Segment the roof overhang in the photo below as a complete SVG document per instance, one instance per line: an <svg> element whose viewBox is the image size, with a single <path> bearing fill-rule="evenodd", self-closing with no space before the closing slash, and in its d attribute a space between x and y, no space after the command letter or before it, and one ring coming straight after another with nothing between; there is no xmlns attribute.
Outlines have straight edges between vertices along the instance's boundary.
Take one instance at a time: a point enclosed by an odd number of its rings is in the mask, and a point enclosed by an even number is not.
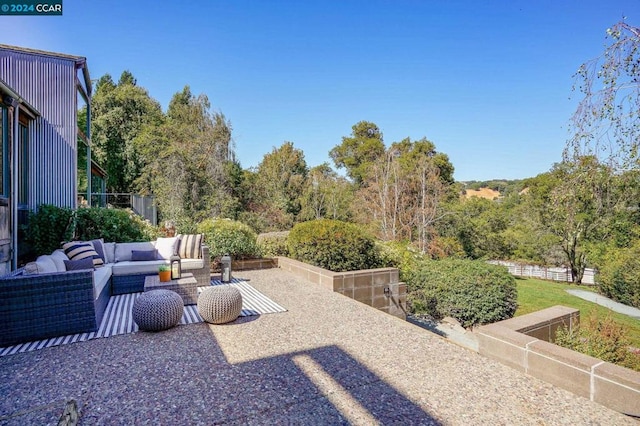
<svg viewBox="0 0 640 426"><path fill-rule="evenodd" d="M7 104L7 97L9 97L20 105L20 109L28 115L33 119L41 115L35 107L34 107L21 96L10 87L7 83L0 79L0 91L2 95L2 103Z"/></svg>
<svg viewBox="0 0 640 426"><path fill-rule="evenodd" d="M5 49L23 53L41 56L45 56L72 61L75 63L76 70L82 69L85 90L80 90L87 99L91 97L92 91L91 81L86 57L79 56L41 50L3 44L0 44L0 49Z"/></svg>

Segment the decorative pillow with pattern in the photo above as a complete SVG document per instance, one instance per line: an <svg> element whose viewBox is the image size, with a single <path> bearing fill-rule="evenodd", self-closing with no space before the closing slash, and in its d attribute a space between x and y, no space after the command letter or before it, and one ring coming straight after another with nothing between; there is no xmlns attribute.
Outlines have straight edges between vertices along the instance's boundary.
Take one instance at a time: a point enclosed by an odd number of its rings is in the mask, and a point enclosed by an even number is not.
<svg viewBox="0 0 640 426"><path fill-rule="evenodd" d="M187 234L183 235L181 233L178 237L179 241L178 254L181 258L186 259L196 259L201 258L201 247L203 239L203 234Z"/></svg>
<svg viewBox="0 0 640 426"><path fill-rule="evenodd" d="M70 260L78 260L86 258L92 258L94 267L101 267L104 263L101 257L98 255L93 246L90 242L74 241L65 243L62 247L65 253Z"/></svg>

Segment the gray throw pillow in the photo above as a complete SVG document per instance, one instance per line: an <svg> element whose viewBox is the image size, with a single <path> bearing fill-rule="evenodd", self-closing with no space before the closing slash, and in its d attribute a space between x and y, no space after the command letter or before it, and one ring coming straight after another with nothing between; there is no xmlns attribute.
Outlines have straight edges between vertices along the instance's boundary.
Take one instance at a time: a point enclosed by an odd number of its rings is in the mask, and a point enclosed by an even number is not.
<svg viewBox="0 0 640 426"><path fill-rule="evenodd" d="M132 250L131 255L131 261L147 261L156 260L158 255L157 250L153 249L155 250Z"/></svg>
<svg viewBox="0 0 640 426"><path fill-rule="evenodd" d="M84 270L88 269L92 270L96 269L94 267L93 259L89 257L84 258L77 260L65 260L64 262L67 271Z"/></svg>
<svg viewBox="0 0 640 426"><path fill-rule="evenodd" d="M105 253L104 246L104 241L101 237L101 239L95 239L90 241L90 242L94 248L94 249L98 255L103 261L104 263L108 263L107 260Z"/></svg>

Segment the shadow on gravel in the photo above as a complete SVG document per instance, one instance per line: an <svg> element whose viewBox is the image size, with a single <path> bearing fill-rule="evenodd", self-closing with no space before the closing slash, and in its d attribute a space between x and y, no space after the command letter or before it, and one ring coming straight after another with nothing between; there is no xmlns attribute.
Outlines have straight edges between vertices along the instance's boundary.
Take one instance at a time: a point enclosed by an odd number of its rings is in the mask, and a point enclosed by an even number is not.
<svg viewBox="0 0 640 426"><path fill-rule="evenodd" d="M437 328L438 323L432 319L428 317L420 317L412 315L407 315L407 321L413 324L445 338L448 337L447 334Z"/></svg>

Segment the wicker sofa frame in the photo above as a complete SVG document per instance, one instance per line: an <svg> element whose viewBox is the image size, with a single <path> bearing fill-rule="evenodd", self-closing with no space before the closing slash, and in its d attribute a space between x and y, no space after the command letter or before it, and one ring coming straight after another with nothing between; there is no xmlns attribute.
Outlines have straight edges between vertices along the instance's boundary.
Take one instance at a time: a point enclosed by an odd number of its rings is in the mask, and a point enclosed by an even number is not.
<svg viewBox="0 0 640 426"><path fill-rule="evenodd" d="M23 275L23 269L18 269L8 276L0 278L0 325L2 329L0 336L0 347L28 341L40 340L58 336L86 332L97 331L102 319L110 297L109 285L106 285L98 297L94 298L93 272L86 270L34 275Z"/></svg>
<svg viewBox="0 0 640 426"><path fill-rule="evenodd" d="M73 334L97 331L100 325L111 295L138 292L142 292L144 288L144 279L147 275L112 276L99 295L94 295L94 273L88 270L29 275L25 275L22 268L0 278L0 347L26 342ZM202 245L203 268L189 271L193 273L200 286L208 285L210 278L210 269L209 248Z"/></svg>

